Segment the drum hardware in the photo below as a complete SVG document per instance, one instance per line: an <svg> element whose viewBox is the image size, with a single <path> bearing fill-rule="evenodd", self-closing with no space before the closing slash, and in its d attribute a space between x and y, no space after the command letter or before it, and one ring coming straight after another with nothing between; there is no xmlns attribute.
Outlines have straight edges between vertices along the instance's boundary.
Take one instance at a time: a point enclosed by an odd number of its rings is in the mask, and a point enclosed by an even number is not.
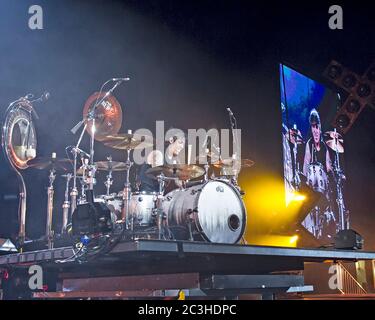
<svg viewBox="0 0 375 320"><path fill-rule="evenodd" d="M28 93L27 95L11 102L6 110L2 130L2 145L4 154L12 169L16 172L19 190L19 205L18 210L19 224L18 239L17 241L22 251L26 236L26 212L27 192L25 182L20 171L27 168L27 161L36 157L37 138L33 118L39 119L33 107L33 102L43 101L39 99L32 101L33 95Z"/></svg>
<svg viewBox="0 0 375 320"><path fill-rule="evenodd" d="M53 248L54 233L52 229L53 217L54 188L54 183L56 176L57 171L67 171L72 162L68 159L56 159L56 153L52 153L51 158L36 158L28 161L27 164L30 168L33 168L41 170L49 170L49 186L47 189L47 217L46 226L45 237L48 243L48 248L51 249Z"/></svg>
<svg viewBox="0 0 375 320"><path fill-rule="evenodd" d="M201 177L205 174L205 170L200 167L196 165L174 164L166 164L166 165L154 167L147 170L146 173L149 177L156 179L161 173L165 177L176 179L176 178L180 180L185 181Z"/></svg>
<svg viewBox="0 0 375 320"><path fill-rule="evenodd" d="M66 178L66 182L65 195L64 201L62 206L63 210L63 219L61 233L62 234L66 233L66 230L69 219L69 211L70 207L69 194L69 186L72 175L73 174L69 173L61 176L65 178Z"/></svg>
<svg viewBox="0 0 375 320"><path fill-rule="evenodd" d="M107 222L108 214L101 208L94 203L93 191L95 182L96 167L94 163L94 144L95 140L101 140L109 134L117 134L121 126L122 118L122 113L121 106L112 95L113 91L124 81L130 80L127 78L121 78L117 79L109 79L102 85L100 91L89 98L84 107L83 114L83 119L71 130L74 135L83 124L84 126L75 148L79 148L79 146L86 129L90 135L90 161L88 167L87 181L83 182L87 184L86 197L87 204L80 204L80 208L75 210L77 216L75 220L76 222L76 228L80 229L80 215L85 213L97 216L101 213ZM110 82L115 82L111 89L105 93L103 93L104 86ZM77 177L76 164L76 159L77 155L75 155L74 172L74 181ZM81 225L88 230L95 230L94 226L87 226ZM109 230L109 227L97 226L103 230ZM74 221L74 212L72 215L72 221ZM80 233L82 231L73 230Z"/></svg>
<svg viewBox="0 0 375 320"><path fill-rule="evenodd" d="M329 138L326 142L327 146L333 150L335 154L335 159L333 171L335 175L336 185L337 198L336 200L338 208L339 214L339 230L349 229L349 225L348 216L344 201L342 187L343 189L343 180L345 180L345 177L341 169L340 164L339 154L344 152L343 139L340 133L337 132L336 128L334 128L334 131L327 131L324 135Z"/></svg>
<svg viewBox="0 0 375 320"><path fill-rule="evenodd" d="M148 147L153 146L152 139L151 137L134 134L130 130L125 134L121 134L109 135L104 138L103 141L105 145L115 149L126 150L126 158L125 167L126 177L123 192L123 198L124 204L121 219L124 224L130 223L130 230L134 236L134 217L130 217L129 208L129 205L131 197L130 170L133 164L130 159L130 155L131 151L140 147L144 148ZM130 219L130 221L126 221Z"/></svg>

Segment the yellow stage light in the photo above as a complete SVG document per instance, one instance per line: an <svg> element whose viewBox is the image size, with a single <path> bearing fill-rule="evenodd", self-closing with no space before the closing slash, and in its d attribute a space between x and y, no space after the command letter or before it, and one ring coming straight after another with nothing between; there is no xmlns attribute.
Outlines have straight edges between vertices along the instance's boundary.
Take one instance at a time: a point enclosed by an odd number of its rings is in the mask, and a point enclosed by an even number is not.
<svg viewBox="0 0 375 320"><path fill-rule="evenodd" d="M289 241L291 245L292 244L296 244L296 242L297 242L299 237L297 236L299 235L295 235L291 237Z"/></svg>

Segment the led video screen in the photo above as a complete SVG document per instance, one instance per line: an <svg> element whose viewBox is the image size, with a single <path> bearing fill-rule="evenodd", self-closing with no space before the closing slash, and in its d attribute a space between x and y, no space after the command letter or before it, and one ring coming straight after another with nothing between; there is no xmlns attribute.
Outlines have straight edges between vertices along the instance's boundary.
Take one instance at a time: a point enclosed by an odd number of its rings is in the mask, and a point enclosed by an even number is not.
<svg viewBox="0 0 375 320"><path fill-rule="evenodd" d="M283 159L286 205L295 200L302 189L307 187L319 195L319 199L310 212L305 212L302 224L315 238L325 241L330 241L339 230L349 228L349 213L346 208L345 195L345 187L346 179L344 167L344 143L343 138L330 123L332 119L329 115L334 111L340 103L340 95L332 90L285 65L280 63L280 89L281 95L282 129Z"/></svg>

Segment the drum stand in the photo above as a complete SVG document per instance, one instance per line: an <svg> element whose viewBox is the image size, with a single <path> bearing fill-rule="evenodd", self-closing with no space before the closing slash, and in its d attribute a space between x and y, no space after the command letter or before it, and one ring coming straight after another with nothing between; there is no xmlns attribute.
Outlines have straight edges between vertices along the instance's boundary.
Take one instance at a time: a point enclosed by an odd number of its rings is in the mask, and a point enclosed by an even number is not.
<svg viewBox="0 0 375 320"><path fill-rule="evenodd" d="M343 174L340 167L339 154L336 146L335 154L336 160L336 162L335 160L336 165L334 169L336 176L336 183L337 197L336 201L338 206L339 216L339 229L341 230L348 229L349 227L349 223L348 219L346 215L346 210L343 197L342 184L343 178ZM337 142L338 137L336 135L335 137L335 144L337 147L338 141ZM335 134L336 132L336 127L334 130Z"/></svg>
<svg viewBox="0 0 375 320"><path fill-rule="evenodd" d="M69 195L69 187L70 181L72 177L72 174L69 173L64 176L66 179L65 199L62 206L63 210L63 221L62 225L61 234L64 234L66 231L67 226L69 217L69 210L70 206Z"/></svg>
<svg viewBox="0 0 375 320"><path fill-rule="evenodd" d="M107 159L109 164L109 168L108 175L105 177L107 178L104 184L105 184L106 190L106 195L109 196L110 194L110 189L113 183L112 174L112 158L110 155Z"/></svg>
<svg viewBox="0 0 375 320"><path fill-rule="evenodd" d="M167 218L162 206L164 200L165 182L167 180L175 180L175 178L171 178L167 177L162 173L161 174L157 176L158 181L159 185L159 191L156 200L156 215L157 219L158 237L159 240L166 239L170 239L171 237L170 238L171 233L166 223ZM170 236L166 237L166 235L166 230Z"/></svg>
<svg viewBox="0 0 375 320"><path fill-rule="evenodd" d="M299 191L301 184L301 180L299 174L299 165L297 162L297 143L298 142L294 141L293 145L293 149L294 167L294 176L293 181L295 190Z"/></svg>
<svg viewBox="0 0 375 320"><path fill-rule="evenodd" d="M50 171L49 178L49 186L47 190L47 197L48 201L47 206L47 212L46 233L46 237L48 244L48 248L51 249L53 248L53 232L52 227L53 209L54 189L53 184L56 177L56 173L53 167Z"/></svg>
<svg viewBox="0 0 375 320"><path fill-rule="evenodd" d="M131 218L129 212L129 207L131 196L130 174L130 170L133 164L130 159L130 155L131 149L127 148L129 149L126 149L127 153L127 159L125 163L126 169L126 177L123 192L123 205L121 217L121 221L123 224L124 231L127 227L127 224L130 223L130 228L132 236L132 240L134 237L134 217L132 214Z"/></svg>

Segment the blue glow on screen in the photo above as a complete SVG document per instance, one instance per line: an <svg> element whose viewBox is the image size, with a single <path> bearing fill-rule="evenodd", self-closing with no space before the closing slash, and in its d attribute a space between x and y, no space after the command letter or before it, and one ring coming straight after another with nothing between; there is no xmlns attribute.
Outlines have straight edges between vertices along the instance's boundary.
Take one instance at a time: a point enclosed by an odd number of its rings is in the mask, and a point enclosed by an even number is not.
<svg viewBox="0 0 375 320"><path fill-rule="evenodd" d="M319 83L311 79L284 65L280 64L280 79L281 101L283 123L289 128L293 126L293 124L297 124L299 129L304 137L308 133L309 127L308 117L312 107L318 110L326 92L326 88Z"/></svg>

